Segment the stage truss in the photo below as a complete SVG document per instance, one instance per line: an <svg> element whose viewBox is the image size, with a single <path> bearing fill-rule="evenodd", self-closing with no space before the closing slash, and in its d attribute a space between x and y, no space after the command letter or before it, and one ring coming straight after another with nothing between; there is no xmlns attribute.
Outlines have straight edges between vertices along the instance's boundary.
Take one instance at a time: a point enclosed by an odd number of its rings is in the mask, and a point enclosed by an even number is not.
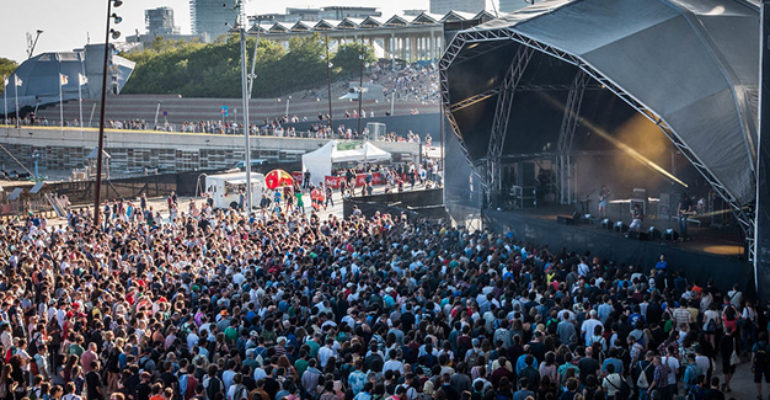
<svg viewBox="0 0 770 400"><path fill-rule="evenodd" d="M669 125L665 120L654 111L607 77L600 73L581 58L523 35L508 27L486 30L474 29L458 32L448 45L439 63L441 97L444 104L444 112L452 130L462 146L464 155L471 160L464 140L454 117L453 103L449 97L448 72L452 64L492 51L509 44L508 40L556 58L577 67L603 87L610 91L658 126L674 145L699 172L721 198L731 207L740 227L749 242L749 259L753 260L755 255L753 246L754 230L754 219L750 212L728 191L726 187ZM490 148L502 147L503 143L489 143ZM477 98L471 104L491 98L488 92L484 99ZM489 42L502 42L498 45L486 46L480 45ZM502 139L492 133L490 140ZM474 47L469 51L459 53L466 47ZM462 99L459 103L466 102Z"/></svg>

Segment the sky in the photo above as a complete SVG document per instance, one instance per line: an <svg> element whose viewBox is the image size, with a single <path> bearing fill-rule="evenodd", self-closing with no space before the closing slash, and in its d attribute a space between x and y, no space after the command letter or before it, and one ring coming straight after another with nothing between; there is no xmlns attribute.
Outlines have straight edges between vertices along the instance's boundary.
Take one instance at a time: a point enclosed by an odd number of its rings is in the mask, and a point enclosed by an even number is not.
<svg viewBox="0 0 770 400"><path fill-rule="evenodd" d="M0 37L3 41L0 45L0 57L9 58L20 63L27 58L26 32L32 33L33 37L37 29L43 30L33 54L56 51L69 51L87 44L90 36L90 43L104 43L107 2L102 0L0 0L0 9L5 9L3 13L5 17L0 25ZM318 7L334 5L347 6L377 6L384 15L391 15L406 9L428 9L428 0L247 0L248 15L275 12L284 12L286 7ZM133 34L137 29L144 34L144 10L164 6L174 8L175 24L181 28L182 33L190 33L190 20L188 0L123 0L123 5L114 10L124 21L116 27L124 36Z"/></svg>

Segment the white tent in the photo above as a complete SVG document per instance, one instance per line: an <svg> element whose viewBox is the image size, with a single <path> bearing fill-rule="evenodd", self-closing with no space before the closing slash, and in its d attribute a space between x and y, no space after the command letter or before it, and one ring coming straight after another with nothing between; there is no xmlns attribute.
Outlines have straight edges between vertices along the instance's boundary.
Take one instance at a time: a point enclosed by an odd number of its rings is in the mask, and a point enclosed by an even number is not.
<svg viewBox="0 0 770 400"><path fill-rule="evenodd" d="M346 142L340 142L336 140L331 140L322 147L312 152L302 155L303 171L309 171L311 175L311 180L315 185L323 181L325 176L330 175L333 163L358 161L363 162L373 162L387 160L391 160L391 154L379 148L368 142L366 142L361 145L350 148L352 143Z"/></svg>

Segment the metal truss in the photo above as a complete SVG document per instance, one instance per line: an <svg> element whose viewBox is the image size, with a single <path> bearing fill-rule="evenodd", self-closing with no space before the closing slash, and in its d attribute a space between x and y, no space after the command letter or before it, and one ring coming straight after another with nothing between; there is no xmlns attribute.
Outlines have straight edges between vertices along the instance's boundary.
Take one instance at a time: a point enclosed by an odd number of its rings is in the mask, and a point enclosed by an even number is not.
<svg viewBox="0 0 770 400"><path fill-rule="evenodd" d="M575 130L576 130L583 98L585 87L590 77L578 68L569 90L566 103L557 143L557 161L560 196L560 204L572 204L574 200L573 195L574 189L573 184L574 180L571 156Z"/></svg>
<svg viewBox="0 0 770 400"><path fill-rule="evenodd" d="M441 79L442 98L448 110L449 102L449 97L447 81L447 70L457 58L459 53L466 44L499 40L503 41L510 40L576 66L658 126L680 152L691 162L704 178L733 210L739 225L748 239L752 240L754 233L754 219L744 208L740 202L669 125L666 121L653 110L627 92L610 79L601 74L579 57L566 52L562 50L534 40L515 31L509 27L491 30L471 30L460 32L456 35L445 51L439 64ZM456 135L460 137L459 127L454 123L452 128ZM753 253L748 255L753 258Z"/></svg>
<svg viewBox="0 0 770 400"><path fill-rule="evenodd" d="M525 46L521 46L516 52L506 73L497 101L490 134L489 145L487 153L487 175L489 190L489 194L494 191L498 192L502 190L500 160L503 150L508 128L508 124L516 88L534 54L534 50Z"/></svg>
<svg viewBox="0 0 770 400"><path fill-rule="evenodd" d="M497 95L500 91L499 86L494 88L472 96L450 105L449 109L452 113L463 109Z"/></svg>

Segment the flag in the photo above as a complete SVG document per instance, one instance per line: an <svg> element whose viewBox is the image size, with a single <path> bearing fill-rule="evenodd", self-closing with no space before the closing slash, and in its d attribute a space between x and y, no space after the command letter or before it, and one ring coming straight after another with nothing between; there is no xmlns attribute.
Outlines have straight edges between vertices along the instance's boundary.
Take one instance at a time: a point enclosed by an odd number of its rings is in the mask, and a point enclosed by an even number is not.
<svg viewBox="0 0 770 400"><path fill-rule="evenodd" d="M86 76L79 73L78 76L79 81L79 85L82 85L80 86L87 84L88 80Z"/></svg>
<svg viewBox="0 0 770 400"><path fill-rule="evenodd" d="M22 80L16 75L14 75L14 82L15 86L19 87L22 86Z"/></svg>
<svg viewBox="0 0 770 400"><path fill-rule="evenodd" d="M68 76L63 74L59 74L60 76L60 84L63 85L67 85L68 83Z"/></svg>

